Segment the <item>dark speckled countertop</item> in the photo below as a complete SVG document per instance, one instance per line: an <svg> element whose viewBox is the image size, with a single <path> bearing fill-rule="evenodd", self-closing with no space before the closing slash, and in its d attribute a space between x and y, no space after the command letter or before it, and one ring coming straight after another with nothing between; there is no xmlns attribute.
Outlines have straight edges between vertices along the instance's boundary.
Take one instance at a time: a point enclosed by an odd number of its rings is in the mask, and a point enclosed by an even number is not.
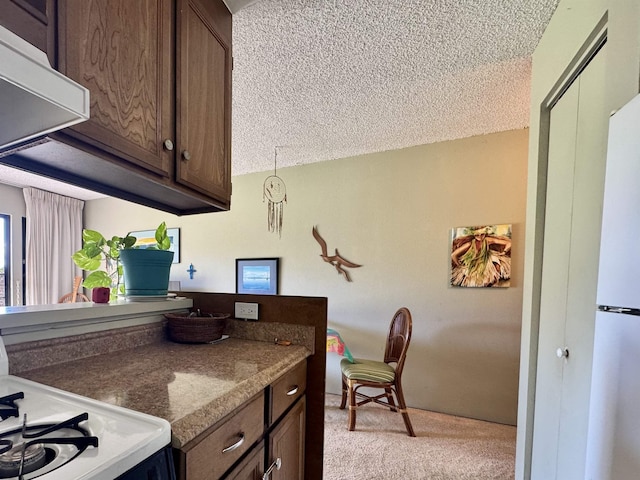
<svg viewBox="0 0 640 480"><path fill-rule="evenodd" d="M166 419L172 425L172 445L177 448L182 447L263 389L295 365L310 355L309 349L300 345L282 346L263 341L230 338L215 344L178 344L165 340L78 359L50 366L19 372L19 376L64 390Z"/></svg>

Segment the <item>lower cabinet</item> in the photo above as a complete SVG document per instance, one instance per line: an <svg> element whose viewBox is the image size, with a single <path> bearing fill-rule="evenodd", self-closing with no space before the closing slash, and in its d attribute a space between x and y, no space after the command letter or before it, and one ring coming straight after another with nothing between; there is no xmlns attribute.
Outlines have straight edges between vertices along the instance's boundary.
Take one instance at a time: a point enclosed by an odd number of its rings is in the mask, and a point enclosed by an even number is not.
<svg viewBox="0 0 640 480"><path fill-rule="evenodd" d="M306 360L297 365L271 384L262 392L181 449L174 452L178 480L304 480L306 398L304 394L306 383Z"/></svg>
<svg viewBox="0 0 640 480"><path fill-rule="evenodd" d="M271 463L267 465L267 469L270 465L279 464L280 468L274 468L271 472L270 480L302 480L304 477L304 450L305 428L305 415L306 399L303 395L297 402L293 408L278 424L269 435L269 447Z"/></svg>
<svg viewBox="0 0 640 480"><path fill-rule="evenodd" d="M254 449L239 465L230 472L226 478L229 480L261 480L265 471L264 465L265 455L264 441L254 448Z"/></svg>
<svg viewBox="0 0 640 480"><path fill-rule="evenodd" d="M304 455L305 411L306 404L304 395L297 401L295 405L266 437L263 441L256 446L247 457L223 478L229 480L302 480L304 476Z"/></svg>
<svg viewBox="0 0 640 480"><path fill-rule="evenodd" d="M183 450L177 451L176 464L178 478L184 480L217 480L249 451L252 445L264 437L264 392L260 394L252 399L195 440L186 445Z"/></svg>
<svg viewBox="0 0 640 480"><path fill-rule="evenodd" d="M302 480L304 476L304 451L306 398L302 395L291 410L277 424L243 461L223 478L229 480Z"/></svg>

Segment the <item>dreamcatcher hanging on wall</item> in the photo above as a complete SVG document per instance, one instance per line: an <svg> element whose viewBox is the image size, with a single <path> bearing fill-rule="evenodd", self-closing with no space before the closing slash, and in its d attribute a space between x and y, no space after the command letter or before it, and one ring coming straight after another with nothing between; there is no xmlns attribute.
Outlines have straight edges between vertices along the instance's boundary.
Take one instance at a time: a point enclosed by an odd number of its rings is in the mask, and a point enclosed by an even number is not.
<svg viewBox="0 0 640 480"><path fill-rule="evenodd" d="M277 233L281 237L283 221L283 213L284 205L287 201L286 186L283 180L277 176L277 145L274 150L274 174L267 177L264 182L263 187L263 204L266 198L268 203L267 207L268 215L268 230L273 233Z"/></svg>

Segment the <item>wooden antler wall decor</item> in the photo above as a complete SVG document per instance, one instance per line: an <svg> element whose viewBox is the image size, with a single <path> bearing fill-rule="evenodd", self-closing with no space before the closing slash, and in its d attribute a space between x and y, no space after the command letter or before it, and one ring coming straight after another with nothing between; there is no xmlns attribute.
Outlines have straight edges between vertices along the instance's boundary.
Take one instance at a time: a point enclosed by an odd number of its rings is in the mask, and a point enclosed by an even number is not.
<svg viewBox="0 0 640 480"><path fill-rule="evenodd" d="M344 267L353 268L357 268L363 266L348 261L340 255L337 248L335 250L335 255L328 256L327 251L327 245L325 241L318 232L316 227L314 226L312 230L312 233L314 237L320 245L322 252L320 256L323 260L336 268L337 272L345 277L348 282L352 282L348 271L344 270Z"/></svg>

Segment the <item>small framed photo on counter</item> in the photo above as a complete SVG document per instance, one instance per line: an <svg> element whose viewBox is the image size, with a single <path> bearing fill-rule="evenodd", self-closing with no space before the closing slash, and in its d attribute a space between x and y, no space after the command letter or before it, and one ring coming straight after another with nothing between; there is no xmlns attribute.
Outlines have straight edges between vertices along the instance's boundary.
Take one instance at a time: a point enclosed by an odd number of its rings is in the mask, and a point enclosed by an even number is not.
<svg viewBox="0 0 640 480"><path fill-rule="evenodd" d="M279 258L245 258L243 259L236 259L236 293L269 295L277 295L279 286Z"/></svg>

